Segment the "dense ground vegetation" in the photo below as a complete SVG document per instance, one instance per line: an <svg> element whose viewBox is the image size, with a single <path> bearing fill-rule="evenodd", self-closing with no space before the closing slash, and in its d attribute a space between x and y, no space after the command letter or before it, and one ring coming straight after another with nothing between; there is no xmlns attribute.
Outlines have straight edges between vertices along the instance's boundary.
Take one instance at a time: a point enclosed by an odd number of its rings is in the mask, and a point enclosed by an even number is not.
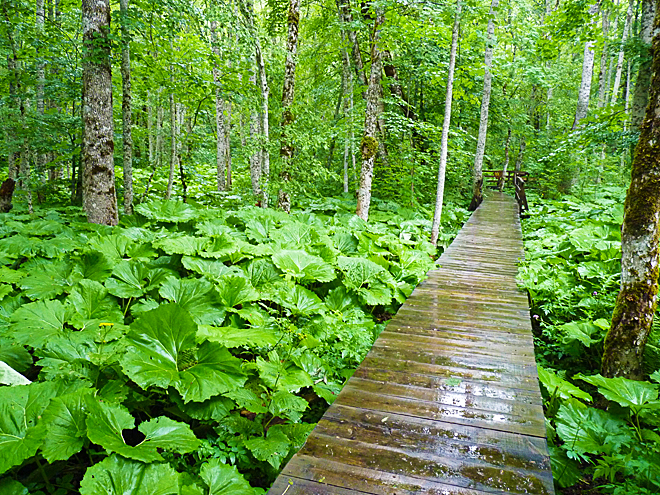
<svg viewBox="0 0 660 495"><path fill-rule="evenodd" d="M576 487L586 493L651 494L660 491L660 423L658 394L660 389L660 326L656 323L645 353L645 367L651 381L635 381L622 378L605 378L599 375L604 340L619 287L621 250L621 226L625 189L604 186L581 197L567 197L560 200L535 200L528 219L524 221L526 260L520 271L521 282L530 293L540 380L544 390L548 436L551 447L553 475L560 487Z"/></svg>

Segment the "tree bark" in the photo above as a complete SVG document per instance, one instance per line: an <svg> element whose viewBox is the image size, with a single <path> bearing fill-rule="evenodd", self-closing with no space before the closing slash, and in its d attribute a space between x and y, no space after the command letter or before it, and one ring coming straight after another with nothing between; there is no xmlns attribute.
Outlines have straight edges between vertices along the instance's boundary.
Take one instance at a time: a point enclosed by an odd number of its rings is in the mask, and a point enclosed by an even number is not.
<svg viewBox="0 0 660 495"><path fill-rule="evenodd" d="M480 205L483 200L483 176L482 171L487 133L489 108L490 102L492 79L491 73L494 38L494 23L496 15L496 10L499 4L499 0L492 0L489 15L485 53L485 64L484 85L482 98L479 131L475 156L473 175L473 194L471 202L469 206L469 211L474 211Z"/></svg>
<svg viewBox="0 0 660 495"><path fill-rule="evenodd" d="M644 117L648 101L649 88L652 75L652 59L650 49L653 31L653 23L655 15L655 0L642 0L641 30L640 35L640 39L643 44L648 46L649 50L644 53L640 61L637 79L635 84L631 115L631 125L633 129L638 129L640 126Z"/></svg>
<svg viewBox="0 0 660 495"><path fill-rule="evenodd" d="M37 45L35 51L37 62L36 101L36 107L39 118L43 119L45 111L44 96L45 72L45 66L39 45L43 41L44 35L45 11L44 0L36 0L36 10L35 8L36 19ZM46 155L39 150L35 152L35 168L37 173L41 175L45 174Z"/></svg>
<svg viewBox="0 0 660 495"><path fill-rule="evenodd" d="M255 147L254 153L250 156L250 171L252 190L253 195L258 196L262 196L261 183L262 166L261 163L262 155L260 151L256 149L256 143L258 142L260 131L260 120L258 111L254 109L251 109L250 118L250 126L249 128L251 145ZM256 71L253 71L249 79L251 83L256 85Z"/></svg>
<svg viewBox="0 0 660 495"><path fill-rule="evenodd" d="M0 186L0 213L6 213L10 211L13 207L12 199L15 186L15 182L13 178L10 177L3 182Z"/></svg>
<svg viewBox="0 0 660 495"><path fill-rule="evenodd" d="M379 145L377 137L377 124L379 115L380 85L382 69L380 48L378 44L380 35L380 28L384 22L384 14L381 9L376 9L371 41L371 64L370 75L366 98L366 104L364 133L361 146L362 163L357 201L356 215L366 221L368 220L374 164Z"/></svg>
<svg viewBox="0 0 660 495"><path fill-rule="evenodd" d="M498 190L502 193L507 177L507 172L510 158L509 155L509 150L512 132L510 127L509 127L506 141L505 146L505 156L502 173L498 181Z"/></svg>
<svg viewBox="0 0 660 495"><path fill-rule="evenodd" d="M452 34L452 40L447 78L447 82L445 104L445 110L442 130L440 162L439 163L435 210L432 224L431 235L431 243L435 246L437 246L443 203L444 190L448 149L448 136L451 118L455 65L458 42L458 36L460 28L461 0L457 0L456 9Z"/></svg>
<svg viewBox="0 0 660 495"><path fill-rule="evenodd" d="M631 183L626 196L622 229L621 287L613 313L611 326L605 339L602 367L602 374L608 377L621 376L631 379L643 379L642 363L643 355L657 305L659 252L660 194L660 33L656 32L653 42L652 82L650 88L649 101L632 165ZM655 18L655 28L660 31L660 15Z"/></svg>
<svg viewBox="0 0 660 495"><path fill-rule="evenodd" d="M118 222L118 211L115 184L114 162L113 158L114 142L112 103L112 78L110 62L111 44L108 36L110 28L110 0L82 0L83 38L83 105L82 109L83 123L82 151L83 171L83 204L89 222L116 226Z"/></svg>
<svg viewBox="0 0 660 495"><path fill-rule="evenodd" d="M123 136L123 173L124 195L124 213L130 216L133 212L133 183L132 160L133 151L132 130L132 101L131 78L130 51L130 41L128 25L128 6L129 0L120 0L121 30L122 39L121 64L122 86L122 114Z"/></svg>
<svg viewBox="0 0 660 495"><path fill-rule="evenodd" d="M226 102L223 100L221 87L220 72L216 61L214 61L213 73L213 77L215 85L216 134L216 176L217 190L222 191L226 190L226 169L227 145L225 117L225 108ZM217 21L211 21L211 29L213 46L212 48L216 58L220 58L220 49L218 45L217 30Z"/></svg>
<svg viewBox="0 0 660 495"><path fill-rule="evenodd" d="M290 162L293 156L293 148L287 127L293 122L294 118L290 108L294 100L295 86L295 75L297 60L297 53L300 9L300 0L289 0L288 25L287 50L283 87L282 100L281 142L280 153L282 160L282 168L280 175L282 186L278 194L278 207L290 213L291 201L290 194L287 189L291 176Z"/></svg>
<svg viewBox="0 0 660 495"><path fill-rule="evenodd" d="M633 6L633 0L629 0L623 32L622 34L621 45L618 54L615 76L612 92L611 103L613 105L617 103L619 88L621 81L624 58L624 46L628 38L631 25Z"/></svg>
<svg viewBox="0 0 660 495"><path fill-rule="evenodd" d="M578 99L575 117L572 129L576 129L581 120L587 116L590 97L594 60L594 49L593 51L594 41L590 41L585 42L582 72L581 83L578 95ZM590 6L589 13L592 19L593 24L596 18L595 16L598 10L598 5L597 3Z"/></svg>
<svg viewBox="0 0 660 495"><path fill-rule="evenodd" d="M524 157L524 153L526 148L526 143L524 135L523 135L520 142L518 155L516 159L515 168L516 173L521 171L521 170Z"/></svg>
<svg viewBox="0 0 660 495"><path fill-rule="evenodd" d="M606 93L607 71L608 53L609 49L608 45L609 19L610 12L607 10L603 10L602 15L602 29L604 41L600 62L599 73L599 79L598 94L597 107L601 108L605 105Z"/></svg>
<svg viewBox="0 0 660 495"><path fill-rule="evenodd" d="M170 164L167 189L165 199L167 200L171 199L173 187L174 177L176 167L177 153L177 126L175 97L173 92L171 92L169 97L170 107L170 140L171 144L170 155Z"/></svg>

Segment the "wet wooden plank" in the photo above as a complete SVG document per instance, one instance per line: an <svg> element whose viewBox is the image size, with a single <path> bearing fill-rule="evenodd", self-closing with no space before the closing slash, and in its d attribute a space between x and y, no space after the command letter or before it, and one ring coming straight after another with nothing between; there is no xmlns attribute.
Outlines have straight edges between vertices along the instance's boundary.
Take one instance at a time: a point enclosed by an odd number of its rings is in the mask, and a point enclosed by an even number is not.
<svg viewBox="0 0 660 495"><path fill-rule="evenodd" d="M524 494L550 495L554 493L545 435L545 425L534 357L528 299L516 284L517 264L524 256L517 206L511 197L495 193L475 212L429 274L392 319L297 455L288 464L269 492L274 495L331 494L413 495L421 493L443 495Z"/></svg>

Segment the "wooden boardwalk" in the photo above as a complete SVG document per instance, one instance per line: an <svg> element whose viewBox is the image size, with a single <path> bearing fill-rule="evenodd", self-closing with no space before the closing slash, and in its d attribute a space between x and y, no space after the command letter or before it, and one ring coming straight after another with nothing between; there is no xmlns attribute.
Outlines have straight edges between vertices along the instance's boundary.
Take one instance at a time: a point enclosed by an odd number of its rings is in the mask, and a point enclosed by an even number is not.
<svg viewBox="0 0 660 495"><path fill-rule="evenodd" d="M524 494L554 494L534 352L527 296L516 287L517 261L524 255L516 202L510 197L493 192L472 216L423 283L419 285L379 337L370 352L318 424L299 453L294 456L269 491L270 495L326 494L435 495Z"/></svg>

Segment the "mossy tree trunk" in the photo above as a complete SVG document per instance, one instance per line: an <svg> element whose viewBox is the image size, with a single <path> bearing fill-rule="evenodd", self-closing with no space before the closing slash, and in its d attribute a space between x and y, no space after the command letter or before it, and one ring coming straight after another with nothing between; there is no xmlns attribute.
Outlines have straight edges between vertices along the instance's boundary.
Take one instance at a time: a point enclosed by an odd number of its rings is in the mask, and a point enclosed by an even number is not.
<svg viewBox="0 0 660 495"><path fill-rule="evenodd" d="M642 358L657 306L659 251L660 202L660 33L656 33L653 42L652 82L650 88L649 101L632 165L631 184L627 192L622 229L622 261L621 289L614 308L611 326L606 336L602 364L602 374L609 377L620 376L632 379L643 378ZM656 14L655 27L660 29L660 15Z"/></svg>
<svg viewBox="0 0 660 495"><path fill-rule="evenodd" d="M358 191L356 215L367 221L369 213L374 164L379 145L377 137L377 128L380 104L380 86L382 69L381 56L379 45L380 29L384 21L384 13L379 8L375 13L374 23L371 38L371 65L369 82L367 89L364 133L361 145L362 164Z"/></svg>
<svg viewBox="0 0 660 495"><path fill-rule="evenodd" d="M468 209L473 212L480 205L483 200L483 174L482 172L486 141L492 81L492 72L491 74L493 52L494 36L494 23L496 15L496 10L499 4L499 0L492 0L489 15L485 53L485 63L484 84L482 97L480 121L473 172L473 194L471 202Z"/></svg>
<svg viewBox="0 0 660 495"><path fill-rule="evenodd" d="M112 78L110 60L111 46L109 37L110 25L110 0L82 0L83 35L83 94L82 117L83 123L82 152L83 182L82 186L83 204L89 222L116 226L118 222L118 211L115 184L114 161L114 137L112 95Z"/></svg>

